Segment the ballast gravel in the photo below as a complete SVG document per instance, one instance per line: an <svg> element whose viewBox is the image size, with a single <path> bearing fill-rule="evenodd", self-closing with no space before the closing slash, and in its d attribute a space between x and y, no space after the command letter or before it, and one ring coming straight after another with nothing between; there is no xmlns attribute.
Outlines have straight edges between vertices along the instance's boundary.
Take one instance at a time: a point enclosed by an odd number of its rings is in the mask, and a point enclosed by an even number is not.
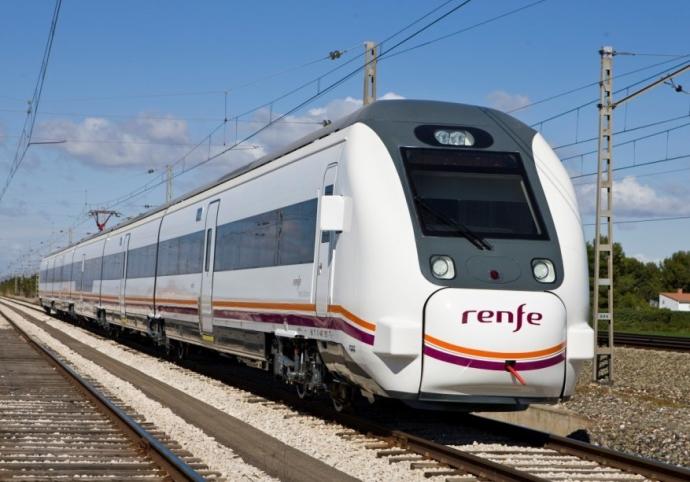
<svg viewBox="0 0 690 482"><path fill-rule="evenodd" d="M591 420L589 435L593 443L610 448L686 467L690 466L690 369L690 353L620 347L615 347L614 352L614 383L610 386L591 382L591 364L587 364L578 381L576 394L563 407Z"/></svg>
<svg viewBox="0 0 690 482"><path fill-rule="evenodd" d="M312 456L351 476L367 481L393 480L398 481L427 481L422 470L410 470L409 463L392 463L386 458L377 458L375 450L367 449L362 441L348 439L339 435L349 430L345 427L303 414L281 405L256 403L257 397L249 392L238 389L157 358L125 348L113 341L95 336L87 331L15 304L16 308L105 354L210 405L263 431L284 443ZM182 443L186 434L168 435ZM167 429L156 421L152 421L167 433ZM39 329L46 338L51 337ZM103 385L109 386L109 382L102 381ZM50 341L51 345L60 342ZM211 467L210 462L203 460ZM104 380L99 375L98 380Z"/></svg>
<svg viewBox="0 0 690 482"><path fill-rule="evenodd" d="M11 311L5 310L6 315L30 335L56 352L68 362L81 375L96 380L112 394L131 407L140 415L167 434L172 440L176 440L181 446L208 466L210 470L218 472L227 480L264 481L276 480L255 467L245 463L230 449L218 443L195 426L189 424L162 405L146 396L134 386L111 374L106 370L75 352L32 323Z"/></svg>

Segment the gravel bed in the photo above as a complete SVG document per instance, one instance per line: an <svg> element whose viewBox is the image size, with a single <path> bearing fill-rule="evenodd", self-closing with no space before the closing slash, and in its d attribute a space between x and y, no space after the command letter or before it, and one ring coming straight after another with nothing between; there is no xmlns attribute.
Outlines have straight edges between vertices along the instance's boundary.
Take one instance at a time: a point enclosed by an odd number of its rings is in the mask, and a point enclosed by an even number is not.
<svg viewBox="0 0 690 482"><path fill-rule="evenodd" d="M341 425L324 421L318 418L300 413L282 405L271 403L261 403L255 395L165 361L122 346L114 341L96 336L85 330L17 305L21 310L110 357L145 373L173 387L255 427L271 435L284 443L304 452L345 473L362 480L427 481L422 470L413 471L405 463L391 463L385 458L377 458L375 450L367 449L363 440L349 440L340 434L350 430Z"/></svg>
<svg viewBox="0 0 690 482"><path fill-rule="evenodd" d="M51 348L72 365L77 372L98 381L123 402L133 408L136 412L168 435L171 439L179 442L181 446L208 466L210 470L219 472L228 480L265 481L276 480L255 467L245 463L230 449L220 444L196 427L187 423L167 408L145 396L140 390L119 378L114 376L101 367L78 354L32 323L7 309L7 316L33 337Z"/></svg>
<svg viewBox="0 0 690 482"><path fill-rule="evenodd" d="M571 400L560 405L589 419L592 423L589 432L592 442L610 448L684 466L690 466L690 372L686 369L690 364L690 353L620 347L614 350L614 385L608 386L591 383L591 365L587 364L579 378L576 393Z"/></svg>

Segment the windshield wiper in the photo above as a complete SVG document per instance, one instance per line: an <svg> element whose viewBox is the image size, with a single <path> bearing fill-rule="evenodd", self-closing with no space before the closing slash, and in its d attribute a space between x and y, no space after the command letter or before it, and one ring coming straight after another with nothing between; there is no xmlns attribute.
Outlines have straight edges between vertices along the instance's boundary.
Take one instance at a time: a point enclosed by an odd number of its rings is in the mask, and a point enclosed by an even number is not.
<svg viewBox="0 0 690 482"><path fill-rule="evenodd" d="M455 228L456 231L462 235L476 247L481 250L492 250L493 246L484 239L475 233L463 224L440 213L430 206L419 196L415 196L414 199L417 204L439 220L448 226Z"/></svg>

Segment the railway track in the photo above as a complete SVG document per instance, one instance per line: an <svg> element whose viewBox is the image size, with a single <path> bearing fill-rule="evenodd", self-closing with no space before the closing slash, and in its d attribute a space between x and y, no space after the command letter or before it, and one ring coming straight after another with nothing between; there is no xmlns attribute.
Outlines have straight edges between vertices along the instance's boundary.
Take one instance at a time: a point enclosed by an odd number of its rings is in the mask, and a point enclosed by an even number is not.
<svg viewBox="0 0 690 482"><path fill-rule="evenodd" d="M614 335L614 344L635 347L679 351L690 351L690 337L667 336L663 335L637 334L632 333L616 332ZM605 342L607 338L606 332L600 332L598 338L600 342Z"/></svg>
<svg viewBox="0 0 690 482"><path fill-rule="evenodd" d="M430 422L417 424L425 425L428 433L428 425L434 424L445 429L451 424L457 425L459 418L462 432L474 430L483 434L460 442L452 437L441 443L412 429L398 430L399 424L383 422L369 416L334 413L330 407L320 403L306 403L291 393L273 388L252 376L234 377L226 371L222 374L215 371L220 364L211 362L206 365L195 361L187 365L201 372L254 393L262 404L285 404L303 412L340 423L347 428L340 436L363 445L391 463L409 464L410 470L422 470L425 478L450 481L481 480L603 480L616 481L648 479L670 481L690 480L689 470L609 450L579 441L472 416L438 416L407 412L403 417L429 418Z"/></svg>
<svg viewBox="0 0 690 482"><path fill-rule="evenodd" d="M49 351L34 341L2 314L0 335L0 480L52 480L56 478L78 478L82 480L108 480L123 479L197 481L205 480L203 476L171 451L166 444L149 433L146 428L127 415Z"/></svg>

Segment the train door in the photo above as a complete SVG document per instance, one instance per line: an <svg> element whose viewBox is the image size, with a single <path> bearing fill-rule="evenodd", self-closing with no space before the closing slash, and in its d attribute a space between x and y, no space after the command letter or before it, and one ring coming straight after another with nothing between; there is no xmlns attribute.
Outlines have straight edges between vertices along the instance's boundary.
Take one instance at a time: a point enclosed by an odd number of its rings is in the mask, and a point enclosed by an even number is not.
<svg viewBox="0 0 690 482"><path fill-rule="evenodd" d="M126 315L126 302L125 300L126 288L127 266L128 250L130 239L130 232L124 236L122 244L122 257L123 263L122 276L120 281L119 294L119 300L120 314L123 319Z"/></svg>
<svg viewBox="0 0 690 482"><path fill-rule="evenodd" d="M212 298L213 286L213 271L215 248L215 233L220 201L216 200L208 205L205 222L205 233L204 254L201 279L201 291L199 307L200 325L200 331L203 336L213 337L213 302Z"/></svg>
<svg viewBox="0 0 690 482"><path fill-rule="evenodd" d="M333 251L336 233L332 231L320 231L318 240L319 244L317 249L315 295L316 314L323 315L328 312L328 306L330 302L330 291ZM322 187L322 192L324 196L329 196L333 195L337 172L337 164L332 164L327 167L324 175Z"/></svg>
<svg viewBox="0 0 690 482"><path fill-rule="evenodd" d="M49 263L49 278L48 276L49 284L49 290L51 298L55 298L55 291L56 269L56 265L57 259L53 258Z"/></svg>
<svg viewBox="0 0 690 482"><path fill-rule="evenodd" d="M78 279L75 284L76 284L77 294L77 298L76 298L78 305L77 311L83 310L83 303L84 299L83 292L83 284L84 276L85 262L86 254L82 253L81 262L79 263L77 273Z"/></svg>

